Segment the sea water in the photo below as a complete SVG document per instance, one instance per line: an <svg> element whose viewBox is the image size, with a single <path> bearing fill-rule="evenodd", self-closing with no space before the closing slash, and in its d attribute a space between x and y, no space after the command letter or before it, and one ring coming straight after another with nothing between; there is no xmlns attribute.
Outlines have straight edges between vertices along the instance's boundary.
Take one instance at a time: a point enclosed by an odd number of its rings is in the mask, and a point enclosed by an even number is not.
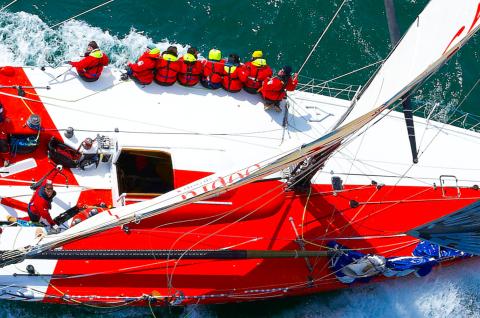
<svg viewBox="0 0 480 318"><path fill-rule="evenodd" d="M269 64L276 70L287 64L296 69L300 67L343 0L271 0L259 1L241 0L139 1L117 0L56 27L51 27L106 1L98 0L45 0L41 1L19 0L0 12L0 65L56 66L81 57L89 40L95 40L108 55L115 67L123 68L127 61L135 61L149 43L156 43L162 50L173 43L184 53L189 46L196 46L204 56L213 47L221 49L224 54L237 53L246 61L251 52L258 49L263 50ZM251 303L210 306L190 306L185 308L153 309L158 317L369 317L376 316L401 317L469 317L480 316L480 287L479 260L471 260L435 271L426 277L400 279L324 294ZM327 80L382 60L391 48L382 0L348 0L302 71L302 76ZM445 120L459 104L462 110L480 115L480 89L472 90L480 75L479 36L477 35L439 72L422 85L413 97L418 103L437 106L436 119ZM140 317L151 315L150 308L130 308L114 312L90 308L1 301L0 306L0 317L94 317L100 314L110 317ZM424 0L397 0L397 14L401 31L405 31L428 1ZM372 67L343 78L339 82L353 84L364 84L376 69ZM0 8L12 2L0 1Z"/></svg>

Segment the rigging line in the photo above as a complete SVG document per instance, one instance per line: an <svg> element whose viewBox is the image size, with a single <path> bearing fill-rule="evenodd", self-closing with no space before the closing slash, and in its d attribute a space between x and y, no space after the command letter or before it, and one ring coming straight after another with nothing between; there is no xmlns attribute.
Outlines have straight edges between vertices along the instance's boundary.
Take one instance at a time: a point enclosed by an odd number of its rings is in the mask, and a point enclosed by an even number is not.
<svg viewBox="0 0 480 318"><path fill-rule="evenodd" d="M439 103L436 103L428 115L426 119L426 124L424 129L418 146L417 153L418 153L422 146L426 133L431 125L430 123L430 119L434 112L436 110L439 105ZM426 105L423 106L426 110ZM417 124L418 126L418 123Z"/></svg>
<svg viewBox="0 0 480 318"><path fill-rule="evenodd" d="M163 126L149 122L142 121L138 120L133 120L130 118L125 118L118 116L113 116L110 114L104 114L91 111L87 111L74 108L67 106L56 104L49 102L44 102L30 98L24 97L3 92L0 92L0 95L2 95L18 99L26 99L24 100L40 103L61 109L69 111L81 113L99 117L108 117L112 119L116 119L124 121L133 122L149 126L171 129L175 131L179 131L195 133L186 129L182 129L174 127ZM242 140L237 140L230 138L226 138L230 136L211 136L223 140L224 140L247 144L252 146L265 148L278 149L278 147L268 146L264 144L258 144L253 142L249 142ZM90 95L91 96L101 92L100 91ZM116 85L124 82L120 82L110 87L112 87Z"/></svg>
<svg viewBox="0 0 480 318"><path fill-rule="evenodd" d="M80 132L103 133L113 133L136 134L159 135L177 135L200 136L220 136L237 137L254 138L272 140L278 140L278 138L274 137L258 136L257 134L269 133L274 132L282 131L283 129L278 128L269 130L248 132L226 133L212 133L190 132L166 132L144 131L135 131L121 130L117 131L113 130L104 130L82 129L75 129L75 131ZM66 131L66 128L60 128L58 129L43 129L43 131Z"/></svg>
<svg viewBox="0 0 480 318"><path fill-rule="evenodd" d="M203 241L241 221L256 212L261 208L271 202L283 193L278 193L280 194L275 195L269 200L258 207L251 212L226 225L218 230L203 238L198 241L190 246L184 253L184 254ZM170 249L172 249L179 240L186 235L192 233L197 229L202 228L227 216L234 213L242 207L252 203L256 201L285 185L282 182L280 185L272 189L258 197L248 202L242 206L237 208L215 220L213 220L182 235L171 245ZM173 288L172 283L173 279L173 275L177 266L183 255L181 255L174 264L173 270L169 277L167 272L167 281L169 285L169 289ZM306 172L302 177L298 178L297 183L303 181L308 175ZM326 246L322 247L326 249L330 248ZM168 269L168 263L167 266Z"/></svg>
<svg viewBox="0 0 480 318"><path fill-rule="evenodd" d="M447 124L448 123L443 123L441 127L438 130L435 135L425 147L425 149L420 153L419 154L419 158L422 156L432 143L438 136L443 130ZM480 77L474 84L472 87L462 100L457 106L452 113L455 113L460 107L464 102L466 99L476 87L480 82Z"/></svg>
<svg viewBox="0 0 480 318"><path fill-rule="evenodd" d="M105 5L114 1L115 0L110 0L103 3L92 8L82 12L74 16L69 18L50 27L52 29L62 24L78 17L90 12L99 8Z"/></svg>
<svg viewBox="0 0 480 318"><path fill-rule="evenodd" d="M332 18L327 26L317 41L307 57L304 61L302 65L297 73L297 75L299 75L310 58L316 49L318 45L326 33L329 29L331 25L334 21L345 3L346 3L347 0L343 0L343 1Z"/></svg>
<svg viewBox="0 0 480 318"><path fill-rule="evenodd" d="M371 213L367 215L362 218L358 219L354 222L353 223L349 223L349 226L351 226L362 221L374 216L375 215L386 210L391 208L399 204L400 204L400 200L399 202L395 202L388 206L381 208L380 209L376 211L372 211ZM405 199L402 200L407 200L421 194L431 190L431 188L426 188L405 198ZM334 231L329 232L325 233L325 235L333 235Z"/></svg>
<svg viewBox="0 0 480 318"><path fill-rule="evenodd" d="M168 264L166 265L167 269L167 281L170 289L174 287L172 287L173 276L177 266L182 257L189 251L200 243L217 234L255 213L260 209L270 203L284 193L279 193L268 200L250 212L240 217L236 220L223 226L223 227L204 237L200 239L189 247L176 261L173 267L172 272L169 277L168 270ZM231 211L227 214L222 216L203 225L187 232L183 234L173 242L169 249L171 249L184 237L188 234L192 234L196 229L202 228L220 220L225 217L236 212L241 208L264 197L274 191L285 185L282 183L278 186L273 188L245 204Z"/></svg>
<svg viewBox="0 0 480 318"><path fill-rule="evenodd" d="M0 9L0 12L4 11L4 10L19 0L15 0L11 2L5 6Z"/></svg>
<svg viewBox="0 0 480 318"><path fill-rule="evenodd" d="M333 78L328 80L326 80L315 85L321 86L323 85L331 82L344 77L355 73L365 69L376 65L384 62L385 60L383 59L378 61L377 61L370 64L354 70L349 72Z"/></svg>

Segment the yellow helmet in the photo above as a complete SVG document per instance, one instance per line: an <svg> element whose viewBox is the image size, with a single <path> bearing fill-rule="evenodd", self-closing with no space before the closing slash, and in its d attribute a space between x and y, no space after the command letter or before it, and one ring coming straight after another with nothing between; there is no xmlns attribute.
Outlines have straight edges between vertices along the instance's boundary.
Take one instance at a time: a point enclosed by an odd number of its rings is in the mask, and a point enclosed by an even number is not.
<svg viewBox="0 0 480 318"><path fill-rule="evenodd" d="M267 65L266 60L261 58L257 58L251 62L254 66L258 67L262 67Z"/></svg>
<svg viewBox="0 0 480 318"><path fill-rule="evenodd" d="M263 56L263 52L261 50L257 50L253 52L252 57L253 58L262 58Z"/></svg>
<svg viewBox="0 0 480 318"><path fill-rule="evenodd" d="M160 53L160 49L155 47L155 48L149 50L149 54L152 55L159 55Z"/></svg>
<svg viewBox="0 0 480 318"><path fill-rule="evenodd" d="M191 62L191 63L196 61L197 60L194 55L190 53L186 53L183 57L183 60L187 62Z"/></svg>
<svg viewBox="0 0 480 318"><path fill-rule="evenodd" d="M220 50L215 49L211 49L209 52L208 57L209 60L220 61L222 57L222 54Z"/></svg>

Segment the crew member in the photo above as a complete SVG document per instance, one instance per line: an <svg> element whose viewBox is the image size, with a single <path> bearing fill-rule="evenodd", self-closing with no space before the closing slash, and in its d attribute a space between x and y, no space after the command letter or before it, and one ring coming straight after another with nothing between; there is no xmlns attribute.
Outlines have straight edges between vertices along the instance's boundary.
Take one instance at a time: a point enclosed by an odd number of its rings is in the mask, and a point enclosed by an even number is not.
<svg viewBox="0 0 480 318"><path fill-rule="evenodd" d="M241 78L243 77L242 72L242 68L240 64L240 60L238 54L230 54L227 61L224 66L223 70L222 87L226 90L230 92L237 92L241 90L243 85Z"/></svg>
<svg viewBox="0 0 480 318"><path fill-rule="evenodd" d="M203 71L201 79L201 83L205 88L212 89L219 89L222 85L222 78L225 61L222 58L222 54L220 50L215 49L211 49L208 56L208 60L202 60L203 67Z"/></svg>
<svg viewBox="0 0 480 318"><path fill-rule="evenodd" d="M128 63L129 68L127 72L130 78L136 82L142 85L147 85L152 83L154 76L154 72L156 64L160 54L160 51L155 45L151 44L147 46L147 49L138 60L136 63Z"/></svg>
<svg viewBox="0 0 480 318"><path fill-rule="evenodd" d="M179 69L178 54L176 46L170 46L162 54L159 58L156 64L156 73L154 79L157 84L164 86L169 86L173 85L176 81Z"/></svg>
<svg viewBox="0 0 480 318"><path fill-rule="evenodd" d="M101 51L95 41L91 41L88 45L87 49L85 53L85 57L81 60L77 62L69 62L69 64L76 68L79 75L84 81L91 82L98 80L103 70L104 66L109 65L109 59L107 55Z"/></svg>
<svg viewBox="0 0 480 318"><path fill-rule="evenodd" d="M246 62L243 67L244 73L242 74L246 77L243 79L244 83L243 89L248 92L252 94L258 93L258 89L262 86L262 82L266 79L272 77L273 73L269 65L267 65L266 61L263 57L263 52L258 50L253 52L251 61Z"/></svg>
<svg viewBox="0 0 480 318"><path fill-rule="evenodd" d="M279 70L278 75L270 79L265 79L262 84L261 93L265 101L265 109L273 108L275 111L280 112L281 110L280 105L280 101L286 98L286 91L294 91L298 83L297 74L294 74L293 79L291 76L292 68L289 66L285 66Z"/></svg>
<svg viewBox="0 0 480 318"><path fill-rule="evenodd" d="M198 52L196 48L190 47L185 55L184 55L179 59L179 63L180 67L178 73L178 80L181 85L186 86L194 86L200 81L200 77L202 73L203 67L202 63L197 60Z"/></svg>
<svg viewBox="0 0 480 318"><path fill-rule="evenodd" d="M45 178L41 185L37 188L30 201L28 205L28 209L27 211L31 221L34 222L39 222L41 217L44 219L52 226L56 224L50 215L49 211L51 208L51 203L56 194L55 190L53 188L53 179L59 171L55 169L50 178L52 179Z"/></svg>

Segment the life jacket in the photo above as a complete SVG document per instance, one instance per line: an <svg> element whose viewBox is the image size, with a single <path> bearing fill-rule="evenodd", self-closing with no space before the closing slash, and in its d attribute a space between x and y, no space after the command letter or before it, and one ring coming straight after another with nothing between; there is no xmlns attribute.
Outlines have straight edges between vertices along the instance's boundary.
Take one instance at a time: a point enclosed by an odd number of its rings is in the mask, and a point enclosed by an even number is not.
<svg viewBox="0 0 480 318"><path fill-rule="evenodd" d="M265 79L262 84L262 88L261 93L264 99L271 101L280 101L286 97L286 91L294 91L298 83L298 79L292 79L290 76L286 82L282 81L279 77L274 77L270 79Z"/></svg>
<svg viewBox="0 0 480 318"><path fill-rule="evenodd" d="M231 65L225 64L223 70L222 87L226 90L230 92L237 92L241 90L243 86L243 84L240 78L240 75L242 71L241 66L237 65Z"/></svg>
<svg viewBox="0 0 480 318"><path fill-rule="evenodd" d="M48 211L51 209L51 203L57 192L53 191L52 197L48 197L45 192L45 184L36 190L30 201L28 205L28 212L40 218L41 217L47 220L50 225L55 224Z"/></svg>
<svg viewBox="0 0 480 318"><path fill-rule="evenodd" d="M153 81L155 68L158 57L158 55L152 55L148 51L143 54L135 64L131 63L128 65L132 71L132 77L137 80L141 84L145 85L149 84Z"/></svg>
<svg viewBox="0 0 480 318"><path fill-rule="evenodd" d="M204 60L203 63L203 67L202 80L203 82L207 82L213 84L221 84L224 69L225 61L223 60L218 61Z"/></svg>
<svg viewBox="0 0 480 318"><path fill-rule="evenodd" d="M157 83L164 86L168 86L172 85L176 82L177 76L180 67L177 56L167 52L164 52L157 62L155 68L156 68L156 72L154 80Z"/></svg>
<svg viewBox="0 0 480 318"><path fill-rule="evenodd" d="M98 49L95 49L88 54L85 58L77 62L71 62L72 66L76 67L78 74L83 78L90 81L96 81L100 76L103 70L104 66L108 66L109 62L108 56Z"/></svg>
<svg viewBox="0 0 480 318"><path fill-rule="evenodd" d="M262 82L266 79L271 77L273 73L270 67L266 63L265 59L259 59L259 58L252 61L245 63L244 68L243 77L244 75L244 88L247 92L255 94L262 85Z"/></svg>
<svg viewBox="0 0 480 318"><path fill-rule="evenodd" d="M203 66L201 62L196 59L194 55L188 53L179 59L179 63L180 67L178 73L178 80L181 85L188 86L192 86L196 85L199 81L203 70Z"/></svg>

